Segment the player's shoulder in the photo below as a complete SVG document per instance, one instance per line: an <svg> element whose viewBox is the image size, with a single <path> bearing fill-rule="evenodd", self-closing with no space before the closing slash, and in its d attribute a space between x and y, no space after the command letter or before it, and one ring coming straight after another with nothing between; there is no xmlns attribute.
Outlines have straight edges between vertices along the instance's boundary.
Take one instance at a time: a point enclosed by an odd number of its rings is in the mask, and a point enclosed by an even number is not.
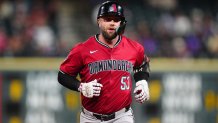
<svg viewBox="0 0 218 123"><path fill-rule="evenodd" d="M78 52L81 48L83 44L81 43L83 42L79 42L79 43L74 44L71 49L71 52Z"/></svg>
<svg viewBox="0 0 218 123"><path fill-rule="evenodd" d="M96 36L92 36L90 37L85 41L83 42L83 46L91 46L93 43L94 45L94 43L96 40Z"/></svg>
<svg viewBox="0 0 218 123"><path fill-rule="evenodd" d="M86 47L91 45L93 41L94 40L95 40L94 36L89 37L86 41L82 42L80 42L74 45L72 49L75 50L87 49L86 48Z"/></svg>

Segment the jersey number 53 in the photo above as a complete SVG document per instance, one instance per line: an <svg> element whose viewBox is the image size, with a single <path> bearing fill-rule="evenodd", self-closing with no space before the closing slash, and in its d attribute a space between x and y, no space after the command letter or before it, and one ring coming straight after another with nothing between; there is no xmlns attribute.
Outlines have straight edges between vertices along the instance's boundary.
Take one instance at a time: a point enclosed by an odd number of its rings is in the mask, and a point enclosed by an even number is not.
<svg viewBox="0 0 218 123"><path fill-rule="evenodd" d="M123 76L121 79L121 90L129 90L130 86L129 88L129 76Z"/></svg>

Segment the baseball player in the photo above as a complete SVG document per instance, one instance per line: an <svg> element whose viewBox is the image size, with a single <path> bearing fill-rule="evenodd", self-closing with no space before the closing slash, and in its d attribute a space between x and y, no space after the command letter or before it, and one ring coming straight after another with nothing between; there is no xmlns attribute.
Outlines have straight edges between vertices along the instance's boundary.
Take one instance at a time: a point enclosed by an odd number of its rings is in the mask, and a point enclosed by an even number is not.
<svg viewBox="0 0 218 123"><path fill-rule="evenodd" d="M149 99L149 90L147 81L149 77L149 59L144 53L144 49L140 44L124 36L123 35L126 23L122 6L116 2L111 1L107 1L100 6L97 17L97 22L99 29L99 33L89 38L84 42L79 44L72 48L72 49L65 60L60 66L60 70L58 74L58 81L65 87L81 93L82 107L80 118L81 123L134 123L134 118L132 110L130 106L132 101L131 91L132 93L132 84L136 84L136 85L133 91L136 102L142 103ZM81 81L77 80L76 77L79 73ZM131 82L134 78L135 82Z"/></svg>

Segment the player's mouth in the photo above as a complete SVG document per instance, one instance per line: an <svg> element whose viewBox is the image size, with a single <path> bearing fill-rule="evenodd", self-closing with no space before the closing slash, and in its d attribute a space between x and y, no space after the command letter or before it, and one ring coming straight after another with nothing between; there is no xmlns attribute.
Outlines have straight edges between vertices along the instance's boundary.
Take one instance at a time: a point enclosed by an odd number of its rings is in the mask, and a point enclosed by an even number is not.
<svg viewBox="0 0 218 123"><path fill-rule="evenodd" d="M110 33L115 32L115 28L109 28L108 31Z"/></svg>

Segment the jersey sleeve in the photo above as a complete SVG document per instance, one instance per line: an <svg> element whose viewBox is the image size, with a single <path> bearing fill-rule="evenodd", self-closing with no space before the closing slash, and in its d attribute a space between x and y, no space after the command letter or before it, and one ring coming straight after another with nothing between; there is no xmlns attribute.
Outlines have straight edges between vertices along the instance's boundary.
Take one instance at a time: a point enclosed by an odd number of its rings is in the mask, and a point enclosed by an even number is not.
<svg viewBox="0 0 218 123"><path fill-rule="evenodd" d="M70 75L73 76L77 76L77 75L80 71L83 66L83 62L80 49L81 49L80 45L78 45L72 49L66 58L60 66L60 71Z"/></svg>
<svg viewBox="0 0 218 123"><path fill-rule="evenodd" d="M137 68L140 67L146 63L149 63L150 60L149 59L145 53L144 50L143 46L139 45L138 48L138 53L135 66L133 67Z"/></svg>

